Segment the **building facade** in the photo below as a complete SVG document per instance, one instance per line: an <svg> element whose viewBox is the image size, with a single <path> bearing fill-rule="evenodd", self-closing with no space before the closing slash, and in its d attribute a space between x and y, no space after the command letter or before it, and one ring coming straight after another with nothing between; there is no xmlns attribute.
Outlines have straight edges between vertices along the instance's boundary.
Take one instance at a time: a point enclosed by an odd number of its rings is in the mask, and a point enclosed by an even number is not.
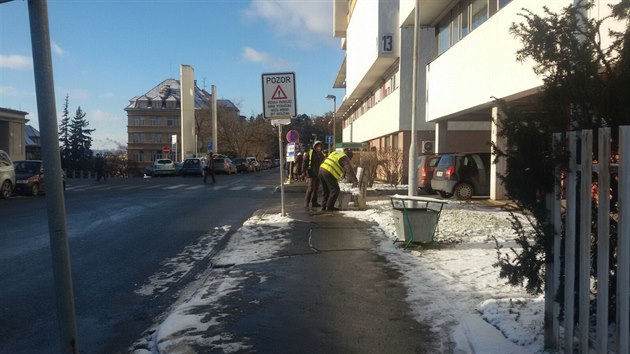
<svg viewBox="0 0 630 354"><path fill-rule="evenodd" d="M4 150L10 156L12 160L22 160L26 158L26 141L27 137L26 132L26 123L29 121L26 118L27 112L4 108L0 108L0 150Z"/></svg>
<svg viewBox="0 0 630 354"><path fill-rule="evenodd" d="M157 159L166 158L179 162L178 153L181 149L181 107L180 80L166 79L144 94L131 99L129 105L124 109L127 113L127 129L128 137L127 152L130 165L135 165L138 171L142 171ZM195 112L202 110L210 110L211 94L195 85L194 96L194 106ZM238 115L238 108L228 100L217 100L217 106L226 108L230 111L235 111ZM209 130L210 120L202 121L205 130ZM205 146L197 146L197 152L205 152ZM169 148L170 152L164 153L165 148Z"/></svg>
<svg viewBox="0 0 630 354"><path fill-rule="evenodd" d="M423 147L434 147L435 152L490 152L490 142L500 143L493 121L500 113L494 103L495 98L503 99L513 104L530 105L543 85L542 78L533 73L533 62L516 62L516 51L521 48L521 43L509 33L509 27L515 22L522 22L520 15L524 8L543 15L543 6L557 12L575 0L419 0L418 81L416 120L418 152L423 153ZM411 116L414 56L413 50L416 0L334 0L333 36L341 38L341 47L346 53L333 87L346 89L345 96L336 113L342 120L344 141L365 142L378 148L395 147L408 155L411 138ZM619 2L614 0L597 0L587 16L600 19L611 13L608 4ZM505 196L496 178L496 173L504 170L504 166L493 165L491 198L501 199ZM408 176L407 155L403 160L405 170L403 175ZM604 42L610 39L604 34Z"/></svg>

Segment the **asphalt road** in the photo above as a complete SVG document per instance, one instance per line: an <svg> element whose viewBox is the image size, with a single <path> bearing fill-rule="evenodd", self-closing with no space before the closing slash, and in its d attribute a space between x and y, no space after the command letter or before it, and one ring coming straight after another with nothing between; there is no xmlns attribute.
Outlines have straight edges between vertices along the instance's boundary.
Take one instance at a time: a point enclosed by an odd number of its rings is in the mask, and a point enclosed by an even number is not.
<svg viewBox="0 0 630 354"><path fill-rule="evenodd" d="M214 229L229 225L229 230L215 237L223 237L235 231L255 210L280 201L280 194L273 191L279 183L278 168L251 174L231 176L217 175L217 185L203 183L199 177L180 177L144 179L111 179L102 184L91 180L69 180L65 198L78 328L80 352L99 353L124 352L152 323L153 319L167 308L190 277L183 277L173 284L168 284L161 293L144 296L137 293L137 288L164 267L164 261L174 257ZM15 197L0 201L0 353L50 353L59 351L59 342L45 197ZM192 269L202 268L203 260L199 260Z"/></svg>

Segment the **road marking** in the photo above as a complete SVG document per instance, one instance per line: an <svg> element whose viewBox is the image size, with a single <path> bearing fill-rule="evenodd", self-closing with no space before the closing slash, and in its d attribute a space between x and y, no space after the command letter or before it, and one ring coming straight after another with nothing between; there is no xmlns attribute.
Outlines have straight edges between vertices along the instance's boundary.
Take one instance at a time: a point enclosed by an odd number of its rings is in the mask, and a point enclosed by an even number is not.
<svg viewBox="0 0 630 354"><path fill-rule="evenodd" d="M218 190L224 189L228 186L222 185L220 186L213 186L213 188L211 189Z"/></svg>
<svg viewBox="0 0 630 354"><path fill-rule="evenodd" d="M265 189L267 187L263 186L260 186L252 188L253 191L260 191Z"/></svg>
<svg viewBox="0 0 630 354"><path fill-rule="evenodd" d="M164 189L166 189L170 190L179 188L187 186L186 184L180 184L176 185L167 187L162 188Z"/></svg>
<svg viewBox="0 0 630 354"><path fill-rule="evenodd" d="M241 190L246 188L246 186L236 186L231 188L228 190L234 191Z"/></svg>

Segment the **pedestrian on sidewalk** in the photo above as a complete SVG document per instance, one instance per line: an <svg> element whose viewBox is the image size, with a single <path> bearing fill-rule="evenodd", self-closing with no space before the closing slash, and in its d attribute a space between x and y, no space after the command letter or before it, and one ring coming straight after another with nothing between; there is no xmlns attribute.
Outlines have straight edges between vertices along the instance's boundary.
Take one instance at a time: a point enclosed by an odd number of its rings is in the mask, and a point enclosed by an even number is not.
<svg viewBox="0 0 630 354"><path fill-rule="evenodd" d="M353 155L352 151L349 149L345 149L342 151L333 151L323 162L319 170L319 177L323 190L323 194L322 211L338 211L339 209L334 206L341 190L338 182L345 170L346 177L349 177L352 182L352 188L356 187L358 184L358 180L351 164L351 159Z"/></svg>
<svg viewBox="0 0 630 354"><path fill-rule="evenodd" d="M303 153L299 152L296 157L295 160L293 168L293 180L297 181L301 181L302 179L302 175L303 169L302 171L303 159Z"/></svg>
<svg viewBox="0 0 630 354"><path fill-rule="evenodd" d="M204 167L204 176L203 180L204 184L207 183L208 174L212 176L212 182L215 183L215 176L214 167L213 154L209 152L208 156L207 161Z"/></svg>
<svg viewBox="0 0 630 354"><path fill-rule="evenodd" d="M97 153L96 156L95 162L96 182L100 182L101 179L106 180L106 176L105 172L106 168L104 159L100 153Z"/></svg>
<svg viewBox="0 0 630 354"><path fill-rule="evenodd" d="M317 201L319 185L319 170L321 165L325 159L325 157L322 151L323 145L321 141L315 141L311 150L304 156L302 170L304 172L307 184L307 189L305 197L305 205L308 209L310 203L314 207L322 207Z"/></svg>

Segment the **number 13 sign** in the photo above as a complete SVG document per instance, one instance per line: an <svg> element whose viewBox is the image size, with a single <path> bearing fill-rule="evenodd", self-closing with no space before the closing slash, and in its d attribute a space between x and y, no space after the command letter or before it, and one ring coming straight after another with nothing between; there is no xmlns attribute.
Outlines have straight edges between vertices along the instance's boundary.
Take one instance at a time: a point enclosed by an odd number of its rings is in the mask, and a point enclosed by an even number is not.
<svg viewBox="0 0 630 354"><path fill-rule="evenodd" d="M381 54L393 54L394 49L394 45L393 34L383 34L381 37L380 44L380 48Z"/></svg>

